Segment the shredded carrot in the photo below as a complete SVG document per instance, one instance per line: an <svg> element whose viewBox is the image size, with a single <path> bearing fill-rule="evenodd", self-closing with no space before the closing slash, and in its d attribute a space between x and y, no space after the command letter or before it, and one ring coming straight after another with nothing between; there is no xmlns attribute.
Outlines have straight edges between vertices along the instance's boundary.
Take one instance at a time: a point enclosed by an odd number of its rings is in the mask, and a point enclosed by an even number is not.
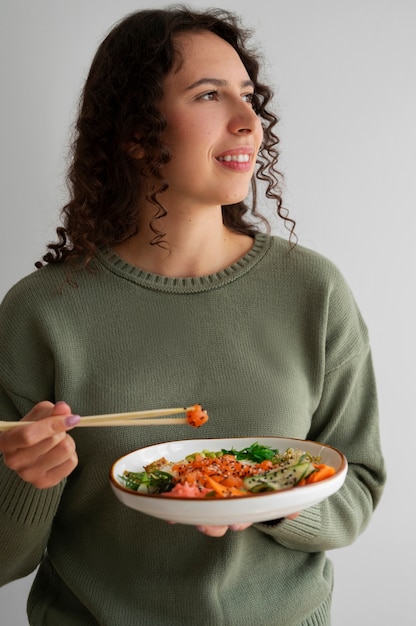
<svg viewBox="0 0 416 626"><path fill-rule="evenodd" d="M187 419L189 425L193 427L198 428L207 422L209 418L206 410L204 410L200 404L195 404L186 411L186 415Z"/></svg>

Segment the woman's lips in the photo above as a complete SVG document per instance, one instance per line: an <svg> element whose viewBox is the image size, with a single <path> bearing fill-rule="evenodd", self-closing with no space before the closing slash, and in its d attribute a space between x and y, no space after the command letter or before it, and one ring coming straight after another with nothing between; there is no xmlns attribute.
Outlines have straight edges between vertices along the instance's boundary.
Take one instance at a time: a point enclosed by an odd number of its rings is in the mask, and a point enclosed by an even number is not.
<svg viewBox="0 0 416 626"><path fill-rule="evenodd" d="M251 160L252 150L245 150L239 149L227 152L226 152L216 157L217 161L223 166L236 171L246 172L251 169Z"/></svg>
<svg viewBox="0 0 416 626"><path fill-rule="evenodd" d="M230 154L228 155L218 157L219 162L220 161L229 162L233 161L236 162L245 163L250 161L250 157L248 154L244 154L232 155Z"/></svg>

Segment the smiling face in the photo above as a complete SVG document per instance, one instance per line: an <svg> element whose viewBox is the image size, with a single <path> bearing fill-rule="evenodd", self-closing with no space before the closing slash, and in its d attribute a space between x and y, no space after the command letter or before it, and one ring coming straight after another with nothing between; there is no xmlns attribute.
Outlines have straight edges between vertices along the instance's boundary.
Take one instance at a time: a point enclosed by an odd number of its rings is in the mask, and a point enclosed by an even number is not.
<svg viewBox="0 0 416 626"><path fill-rule="evenodd" d="M171 159L161 172L169 184L169 189L162 194L161 201L167 207L189 209L233 204L246 199L254 170L256 157L263 138L261 122L252 107L253 85L245 68L237 53L227 42L209 31L186 33L177 36L176 43L180 58L174 69L164 80L164 94L159 106L167 121L167 128L162 138L171 151Z"/></svg>

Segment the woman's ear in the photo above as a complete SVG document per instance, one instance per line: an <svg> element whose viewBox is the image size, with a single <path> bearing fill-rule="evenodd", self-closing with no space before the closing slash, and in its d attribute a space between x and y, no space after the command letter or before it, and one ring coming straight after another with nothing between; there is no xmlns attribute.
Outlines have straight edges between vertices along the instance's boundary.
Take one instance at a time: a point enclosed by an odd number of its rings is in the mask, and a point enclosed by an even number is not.
<svg viewBox="0 0 416 626"><path fill-rule="evenodd" d="M131 157L137 160L144 158L145 154L144 150L137 135L135 135L133 139L128 142L126 142L125 147L127 154Z"/></svg>

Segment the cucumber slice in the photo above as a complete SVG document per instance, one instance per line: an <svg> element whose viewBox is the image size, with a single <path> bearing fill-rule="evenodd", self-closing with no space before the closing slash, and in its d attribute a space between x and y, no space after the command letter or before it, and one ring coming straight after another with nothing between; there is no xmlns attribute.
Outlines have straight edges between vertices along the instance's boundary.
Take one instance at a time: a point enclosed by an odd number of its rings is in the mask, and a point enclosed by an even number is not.
<svg viewBox="0 0 416 626"><path fill-rule="evenodd" d="M308 461L294 465L290 465L281 469L268 472L264 474L248 477L244 479L244 486L250 491L254 493L265 491L276 491L296 486L300 481L314 471L314 466Z"/></svg>

